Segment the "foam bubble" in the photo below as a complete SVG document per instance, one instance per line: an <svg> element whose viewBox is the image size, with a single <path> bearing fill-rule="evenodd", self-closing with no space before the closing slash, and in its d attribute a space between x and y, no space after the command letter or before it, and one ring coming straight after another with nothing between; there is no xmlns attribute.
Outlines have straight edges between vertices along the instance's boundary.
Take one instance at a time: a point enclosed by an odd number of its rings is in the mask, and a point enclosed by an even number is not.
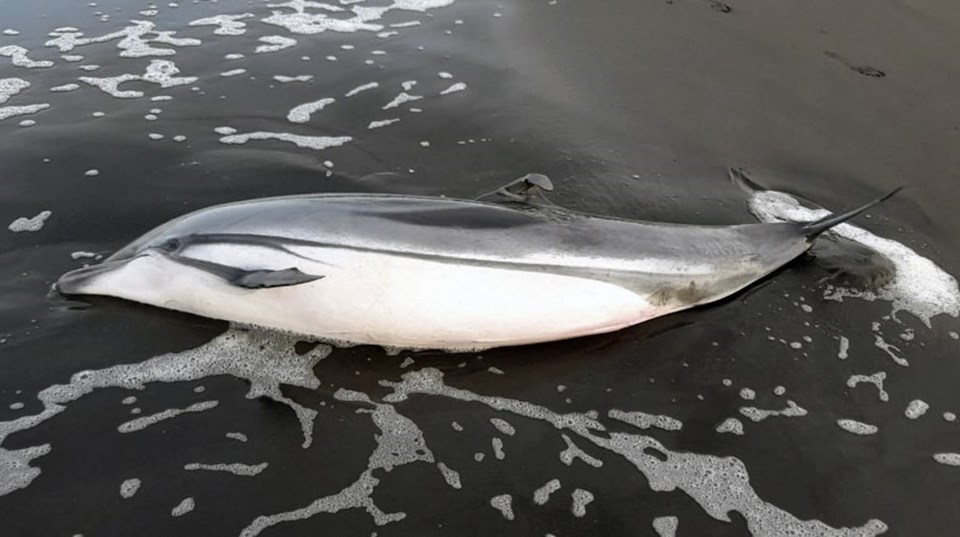
<svg viewBox="0 0 960 537"><path fill-rule="evenodd" d="M168 409L158 413L133 420L123 423L116 428L121 433L128 433L138 431L165 420L171 419L184 414L204 411L214 408L218 405L218 401L204 401L189 406L183 409Z"/></svg>
<svg viewBox="0 0 960 537"><path fill-rule="evenodd" d="M0 57L9 57L14 66L28 68L45 68L52 67L54 63L48 60L35 61L28 58L29 50L23 47L14 45L0 47Z"/></svg>
<svg viewBox="0 0 960 537"><path fill-rule="evenodd" d="M440 95L448 95L457 92L464 91L467 89L467 85L462 82L458 82L445 89L440 92Z"/></svg>
<svg viewBox="0 0 960 537"><path fill-rule="evenodd" d="M220 77L232 77L236 76L241 75L247 72L247 70L242 68L238 68L220 73Z"/></svg>
<svg viewBox="0 0 960 537"><path fill-rule="evenodd" d="M611 409L608 413L608 417L633 425L641 429L646 429L653 427L668 431L677 431L682 429L682 422L669 416L648 414L640 411L626 412L616 409Z"/></svg>
<svg viewBox="0 0 960 537"><path fill-rule="evenodd" d="M260 37L258 40L266 44L257 46L254 53L269 53L276 52L295 46L298 40L278 35Z"/></svg>
<svg viewBox="0 0 960 537"><path fill-rule="evenodd" d="M661 517L658 517L653 520L652 525L658 536L659 537L675 537L678 526L678 518L674 516L665 516Z"/></svg>
<svg viewBox="0 0 960 537"><path fill-rule="evenodd" d="M934 460L941 464L952 466L960 466L960 453L938 453L933 455Z"/></svg>
<svg viewBox="0 0 960 537"><path fill-rule="evenodd" d="M459 473L451 469L445 464L442 462L438 462L437 466L447 484L455 489L461 489L462 486Z"/></svg>
<svg viewBox="0 0 960 537"><path fill-rule="evenodd" d="M739 412L746 417L755 422L759 422L770 417L776 416L789 417L801 417L807 415L807 411L791 400L787 400L787 407L781 410L767 410L754 407L740 407Z"/></svg>
<svg viewBox="0 0 960 537"><path fill-rule="evenodd" d="M534 491L533 498L534 502L538 505L545 505L549 500L550 495L561 488L561 483L558 479L554 478L539 488Z"/></svg>
<svg viewBox="0 0 960 537"><path fill-rule="evenodd" d="M424 98L421 96L415 95L411 95L405 92L401 92L399 95L381 109L386 110L400 106L406 103L416 101Z"/></svg>
<svg viewBox="0 0 960 537"><path fill-rule="evenodd" d="M825 293L824 298L840 301L846 298L858 298L870 301L883 300L892 302L892 316L901 311L910 312L930 328L930 318L944 313L954 317L960 316L960 289L955 278L944 271L930 260L921 256L902 243L881 237L849 223L843 223L830 231L875 250L884 255L894 263L896 270L892 281L881 289L876 291L831 287ZM759 191L753 193L749 201L751 211L761 220L767 222L791 221L800 222L813 221L831 213L823 209L811 209L801 206L797 199L783 192L771 191Z"/></svg>
<svg viewBox="0 0 960 537"><path fill-rule="evenodd" d="M908 419L915 420L924 415L929 409L929 404L921 400L917 399L910 402L905 410L905 415Z"/></svg>
<svg viewBox="0 0 960 537"><path fill-rule="evenodd" d="M381 381L382 385L393 388L393 392L383 399L393 401L403 401L415 393L446 397L467 402L478 402L497 410L506 410L521 416L540 420L579 435L599 447L622 457L632 464L646 477L651 489L658 491L682 490L692 498L714 519L730 522L729 511L736 511L742 514L752 534L756 537L770 537L789 534L840 537L853 535L874 536L886 532L887 526L883 522L873 519L860 527L835 529L817 520L801 521L789 513L761 500L749 484L749 476L742 462L734 457L723 458L702 454L673 452L651 437L621 433L611 433L608 438L592 433L597 430L603 431L602 425L585 415L558 414L533 403L500 397L486 396L443 384L440 370L427 368L419 371L404 373L401 382Z"/></svg>
<svg viewBox="0 0 960 537"><path fill-rule="evenodd" d="M84 176L91 177L98 176L101 172L97 169L89 169L84 172Z"/></svg>
<svg viewBox="0 0 960 537"><path fill-rule="evenodd" d="M244 14L227 15L223 14L199 19L190 22L188 25L192 27L210 25L219 27L212 32L216 35L227 36L237 36L246 34L246 23L241 21L255 16L250 13L242 13Z"/></svg>
<svg viewBox="0 0 960 537"><path fill-rule="evenodd" d="M81 81L95 87L116 98L137 98L145 96L142 91L134 90L120 90L118 85L132 81L142 81L156 84L163 88L167 88L191 84L197 81L198 77L176 77L180 72L173 61L163 60L152 60L146 69L143 75L125 74L113 77L80 77Z"/></svg>
<svg viewBox="0 0 960 537"><path fill-rule="evenodd" d="M848 379L846 383L848 387L852 388L856 387L859 383L869 383L873 384L877 387L879 399L885 402L889 400L889 396L883 387L884 380L886 379L886 373L881 371L872 375L853 375Z"/></svg>
<svg viewBox="0 0 960 537"><path fill-rule="evenodd" d="M312 114L322 110L327 106L335 102L335 98L323 98L318 100L302 104L295 107L288 112L287 120L293 123L308 123Z"/></svg>
<svg viewBox="0 0 960 537"><path fill-rule="evenodd" d="M857 421L850 419L837 419L837 425L846 431L854 434L863 435L872 435L877 433L878 429L876 426Z"/></svg>
<svg viewBox="0 0 960 537"><path fill-rule="evenodd" d="M495 436L491 441L493 452L495 457L499 460L505 459L505 454L503 450L503 440Z"/></svg>
<svg viewBox="0 0 960 537"><path fill-rule="evenodd" d="M0 79L0 104L7 102L12 97L24 90L30 87L31 84L27 81L19 78L7 78L3 79Z"/></svg>
<svg viewBox="0 0 960 537"><path fill-rule="evenodd" d="M346 93L344 97L351 97L364 91L374 89L379 87L379 82L369 82L371 83L364 84L354 88Z"/></svg>
<svg viewBox="0 0 960 537"><path fill-rule="evenodd" d="M515 428L507 421L499 418L491 418L490 421L493 426L499 431L504 434L508 436L514 436L515 432Z"/></svg>
<svg viewBox="0 0 960 537"><path fill-rule="evenodd" d="M512 505L512 496L509 494L501 494L490 499L490 506L500 512L503 517L508 520L514 520L515 518Z"/></svg>
<svg viewBox="0 0 960 537"><path fill-rule="evenodd" d="M909 362L904 358L896 354L901 351L899 347L888 343L879 334L875 334L875 346L883 351L898 365L905 367L909 367Z"/></svg>
<svg viewBox="0 0 960 537"><path fill-rule="evenodd" d="M594 496L590 491L578 488L571 494L572 503L571 510L574 516L580 518L586 515L586 507L594 501Z"/></svg>
<svg viewBox="0 0 960 537"><path fill-rule="evenodd" d="M943 419L948 422L952 422L956 421L957 417L955 413L949 412L945 412L941 415Z"/></svg>
<svg viewBox="0 0 960 537"><path fill-rule="evenodd" d="M264 462L256 465L251 465L240 463L231 463L227 464L223 463L213 464L189 463L184 466L184 470L193 471L201 470L205 471L224 472L239 476L252 477L259 474L268 467L268 463Z"/></svg>
<svg viewBox="0 0 960 537"><path fill-rule="evenodd" d="M177 506L173 508L171 512L171 516L175 517L179 517L192 512L195 508L195 500L191 497L187 497L182 500Z"/></svg>
<svg viewBox="0 0 960 537"><path fill-rule="evenodd" d="M8 225L8 229L13 232L36 232L42 229L45 222L52 214L52 212L48 210L43 210L35 216L30 218L26 217L21 217L16 219Z"/></svg>
<svg viewBox="0 0 960 537"><path fill-rule="evenodd" d="M32 105L9 106L0 107L0 121L16 116L33 114L49 108L50 104L36 104Z"/></svg>
<svg viewBox="0 0 960 537"><path fill-rule="evenodd" d="M723 421L715 430L719 433L730 433L736 435L744 435L744 430L743 423L736 418L731 417Z"/></svg>
<svg viewBox="0 0 960 537"><path fill-rule="evenodd" d="M345 136L336 137L299 135L288 133L280 133L272 132L259 131L251 133L235 134L221 137L220 142L227 144L244 144L251 140L275 140L293 143L298 147L316 150L320 150L332 147L339 147L353 140L351 137Z"/></svg>
<svg viewBox="0 0 960 537"><path fill-rule="evenodd" d="M838 355L837 355L839 359L844 359L848 358L848 354L850 343L849 339L843 336L839 336L839 346Z"/></svg>
<svg viewBox="0 0 960 537"><path fill-rule="evenodd" d="M379 120L373 121L368 125L368 129L371 130L384 127L400 121L400 118L393 118L391 119Z"/></svg>
<svg viewBox="0 0 960 537"><path fill-rule="evenodd" d="M79 84L73 83L70 83L50 88L50 92L67 92L74 91L80 88Z"/></svg>
<svg viewBox="0 0 960 537"><path fill-rule="evenodd" d="M83 33L74 28L59 28L49 34L55 37L44 44L49 47L57 47L61 53L69 52L80 46L118 40L117 47L122 51L119 55L126 58L134 58L150 56L168 56L177 54L175 49L162 47L155 47L150 44L154 43L182 47L198 46L202 44L201 40L190 38L175 38L176 31L157 31L155 23L148 21L139 21L133 20L131 25L119 31L92 38L85 38Z"/></svg>
<svg viewBox="0 0 960 537"><path fill-rule="evenodd" d="M378 443L369 458L367 467L354 482L335 494L319 498L307 506L291 511L258 517L241 532L241 537L254 537L266 529L284 522L306 519L321 513L334 513L345 509L364 508L378 526L405 519L406 513L385 513L377 507L371 496L380 481L373 473L377 470L391 471L395 467L417 462L434 463L433 453L427 448L422 432L415 423L398 413L392 405L373 403L366 394L340 389L334 395L338 400L361 402L375 407L370 413L373 421L383 434L374 437Z"/></svg>
<svg viewBox="0 0 960 537"><path fill-rule="evenodd" d="M229 432L224 435L228 438L239 441L244 443L248 441L248 437L244 434L239 432Z"/></svg>
<svg viewBox="0 0 960 537"><path fill-rule="evenodd" d="M315 75L302 75L294 76L276 75L272 78L275 80L282 83L299 82L307 82L313 79Z"/></svg>
<svg viewBox="0 0 960 537"><path fill-rule="evenodd" d="M578 459L595 468L599 468L603 466L602 461L588 454L576 445L567 434L560 434L567 447L559 455L560 460L567 466L571 466L574 460Z"/></svg>
<svg viewBox="0 0 960 537"><path fill-rule="evenodd" d="M121 497L125 499L132 498L136 494L139 489L141 485L141 480L137 478L132 478L126 480L121 483L119 491Z"/></svg>
<svg viewBox="0 0 960 537"><path fill-rule="evenodd" d="M756 395L755 391L747 387L741 389L739 394L742 399L747 400L754 400Z"/></svg>

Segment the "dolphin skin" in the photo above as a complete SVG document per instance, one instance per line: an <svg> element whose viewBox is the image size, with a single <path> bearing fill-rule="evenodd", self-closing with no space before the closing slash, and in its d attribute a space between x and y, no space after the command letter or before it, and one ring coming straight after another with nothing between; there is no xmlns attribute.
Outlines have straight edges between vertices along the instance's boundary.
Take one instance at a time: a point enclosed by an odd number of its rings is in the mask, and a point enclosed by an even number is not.
<svg viewBox="0 0 960 537"><path fill-rule="evenodd" d="M330 341L415 349L471 350L544 342L615 331L660 316L722 299L766 276L808 250L817 235L889 197L892 193L853 211L809 223L765 223L723 226L705 226L632 221L574 212L550 204L541 193L553 188L546 176L531 174L486 196L498 202L381 194L322 194L268 198L214 206L179 217L152 230L97 265L71 271L60 278L55 287L65 295L106 295L208 317L291 331Z"/></svg>

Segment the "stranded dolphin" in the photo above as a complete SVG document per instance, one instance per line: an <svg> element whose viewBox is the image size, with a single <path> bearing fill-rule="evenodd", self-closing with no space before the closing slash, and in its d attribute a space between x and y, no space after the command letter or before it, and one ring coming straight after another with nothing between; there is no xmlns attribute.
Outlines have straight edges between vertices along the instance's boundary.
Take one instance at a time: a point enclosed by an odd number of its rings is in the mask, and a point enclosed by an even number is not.
<svg viewBox="0 0 960 537"><path fill-rule="evenodd" d="M766 276L808 250L817 235L888 198L892 193L853 211L813 222L707 226L643 222L589 215L556 207L541 196L553 187L545 176L532 174L482 198L501 198L496 202L382 194L323 194L268 198L216 206L182 216L152 230L101 263L66 273L56 284L60 293L106 295L204 316L297 332L327 340L394 347L463 350L535 343L615 331L666 314L722 299Z"/></svg>

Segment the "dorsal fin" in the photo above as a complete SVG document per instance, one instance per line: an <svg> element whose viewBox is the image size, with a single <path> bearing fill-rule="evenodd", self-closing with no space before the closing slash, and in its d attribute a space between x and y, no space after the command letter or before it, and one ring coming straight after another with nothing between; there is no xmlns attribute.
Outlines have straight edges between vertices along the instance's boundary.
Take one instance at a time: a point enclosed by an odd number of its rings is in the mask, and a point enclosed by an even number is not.
<svg viewBox="0 0 960 537"><path fill-rule="evenodd" d="M475 200L494 203L523 204L542 206L555 206L543 193L553 191L554 187L552 181L544 174L530 173L495 190L477 197Z"/></svg>

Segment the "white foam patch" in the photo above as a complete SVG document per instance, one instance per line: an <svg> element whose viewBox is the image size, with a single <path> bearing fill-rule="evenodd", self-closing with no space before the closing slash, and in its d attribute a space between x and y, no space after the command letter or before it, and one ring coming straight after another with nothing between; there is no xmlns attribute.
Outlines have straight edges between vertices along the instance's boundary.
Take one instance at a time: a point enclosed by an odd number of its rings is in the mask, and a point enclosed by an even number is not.
<svg viewBox="0 0 960 537"><path fill-rule="evenodd" d="M369 82L371 83L364 84L352 89L345 94L345 97L351 97L356 95L364 91L374 89L379 87L379 82Z"/></svg>
<svg viewBox="0 0 960 537"><path fill-rule="evenodd" d="M682 429L682 422L669 416L648 414L640 411L627 412L616 409L611 409L608 413L608 417L630 424L641 429L646 429L653 427L668 431L677 431Z"/></svg>
<svg viewBox="0 0 960 537"><path fill-rule="evenodd" d="M219 463L215 464L189 463L184 466L184 469L188 471L195 471L200 470L218 472L224 472L239 476L252 477L258 475L268 467L268 462L253 465L238 463Z"/></svg>
<svg viewBox="0 0 960 537"><path fill-rule="evenodd" d="M586 515L586 507L594 501L594 495L589 491L578 488L572 492L571 497L572 501L571 510L574 516L580 518Z"/></svg>
<svg viewBox="0 0 960 537"><path fill-rule="evenodd" d="M51 451L49 444L13 451L3 449L2 444L10 434L30 429L66 410L66 404L75 401L97 389L112 387L143 390L148 383L191 381L215 375L229 375L250 381L247 398L265 397L288 406L296 412L304 437L304 447L308 447L312 440L313 422L318 412L302 406L283 395L280 389L282 383L310 389L318 388L320 382L313 374L312 367L330 352L330 346L321 345L300 356L292 349L297 337L260 330L242 330L234 328L203 345L186 351L161 355L140 363L119 365L104 369L83 371L73 375L68 384L50 386L36 395L43 405L43 411L38 414L0 423L0 478L0 496L26 486L40 473L40 469L28 466L32 460Z"/></svg>
<svg viewBox="0 0 960 537"><path fill-rule="evenodd" d="M224 435L228 438L239 441L244 443L248 441L248 437L244 434L239 432L229 432Z"/></svg>
<svg viewBox="0 0 960 537"><path fill-rule="evenodd" d="M440 95L447 95L458 92L467 90L467 85L462 82L458 82L445 89L440 92Z"/></svg>
<svg viewBox="0 0 960 537"><path fill-rule="evenodd" d="M421 96L415 95L411 95L405 92L401 92L399 95L386 105L382 107L383 110L387 110L389 109L398 107L406 103L416 101L424 98Z"/></svg>
<svg viewBox="0 0 960 537"><path fill-rule="evenodd" d="M2 33L5 35L14 36L18 35L21 33L19 31L12 29L7 28L9 29L4 29Z"/></svg>
<svg viewBox="0 0 960 537"><path fill-rule="evenodd" d="M46 109L50 107L50 105L45 103L43 104L24 105L0 107L0 121L13 117L24 115L31 115Z"/></svg>
<svg viewBox="0 0 960 537"><path fill-rule="evenodd" d="M285 522L306 519L321 513L334 513L347 509L363 508L372 517L375 524L379 526L404 519L405 513L385 513L377 507L371 495L381 480L373 475L376 470L390 471L396 467L417 462L435 463L433 455L426 445L422 432L414 422L396 412L392 405L373 403L365 394L341 389L334 394L338 400L359 402L375 406L370 415L382 434L374 437L378 444L369 458L367 467L354 482L337 493L317 499L307 506L291 511L259 517L241 531L240 537L254 537L266 529Z"/></svg>
<svg viewBox="0 0 960 537"><path fill-rule="evenodd" d="M897 268L892 283L877 291L829 287L823 298L840 301L846 298L858 298L870 301L883 300L891 302L893 317L902 310L911 313L929 327L931 318L944 313L954 317L960 316L960 289L955 278L944 271L934 263L900 242L880 237L868 231L845 222L830 231L873 249L889 258ZM774 191L759 191L753 193L749 201L751 211L762 221L771 222L787 221L802 222L812 221L829 215L829 210L804 208L796 198L785 193Z"/></svg>
<svg viewBox="0 0 960 537"><path fill-rule="evenodd" d="M244 14L227 15L223 14L199 19L190 22L189 26L193 27L200 26L217 26L213 33L216 35L227 36L237 36L246 34L246 23L241 21L254 17L252 13L242 13Z"/></svg>
<svg viewBox="0 0 960 537"><path fill-rule="evenodd" d="M23 47L14 45L0 47L0 57L9 57L14 66L26 68L45 68L52 67L54 63L48 60L43 60L37 61L31 60L28 56L29 50Z"/></svg>
<svg viewBox="0 0 960 537"><path fill-rule="evenodd" d="M897 354L902 351L900 348L885 341L879 334L875 334L875 340L874 345L878 348L882 350L898 365L905 367L909 367L909 361Z"/></svg>
<svg viewBox="0 0 960 537"><path fill-rule="evenodd" d="M859 435L872 435L877 433L878 429L876 426L850 419L837 419L837 425L848 432Z"/></svg>
<svg viewBox="0 0 960 537"><path fill-rule="evenodd" d="M807 415L807 411L791 400L787 400L787 407L780 410L771 410L761 409L754 407L742 407L738 410L742 415L755 422L759 422L770 417L780 416L781 417L801 417Z"/></svg>
<svg viewBox="0 0 960 537"><path fill-rule="evenodd" d="M256 132L230 135L221 137L220 142L227 144L244 144L252 140L275 140L293 143L298 147L316 150L321 150L333 147L339 147L353 140L351 137L343 136L339 137L298 135L289 133L283 133L258 131Z"/></svg>
<svg viewBox="0 0 960 537"><path fill-rule="evenodd" d="M499 431L504 434L508 436L514 436L516 431L514 427L510 423L505 420L498 418L491 418L490 421L493 426Z"/></svg>
<svg viewBox="0 0 960 537"><path fill-rule="evenodd" d="M52 214L52 212L48 210L44 210L35 216L30 218L26 217L21 217L16 219L8 225L8 229L13 232L36 232L42 229L45 222Z"/></svg>
<svg viewBox="0 0 960 537"><path fill-rule="evenodd" d="M740 397L745 400L754 400L756 395L755 391L749 388L742 388L739 393Z"/></svg>
<svg viewBox="0 0 960 537"><path fill-rule="evenodd" d="M405 373L400 382L381 381L382 385L392 388L393 392L383 398L389 402L400 402L415 394L441 396L467 402L477 402L494 409L508 411L524 417L540 420L578 435L600 448L622 457L636 467L646 478L652 490L659 491L681 490L697 502L710 517L730 523L729 511L741 513L754 537L771 537L789 534L840 537L880 535L889 528L876 518L857 528L833 528L817 520L801 520L758 497L749 484L749 476L743 463L735 457L719 457L703 454L672 452L654 438L624 433L611 433L608 438L592 432L603 430L602 424L583 414L559 414L537 404L502 397L486 396L446 385L439 370L428 368L419 371Z"/></svg>
<svg viewBox="0 0 960 537"><path fill-rule="evenodd" d="M247 70L242 68L238 68L220 73L220 77L232 77L236 76L241 75L247 72Z"/></svg>
<svg viewBox="0 0 960 537"><path fill-rule="evenodd" d="M744 428L743 424L739 419L730 417L723 421L715 430L719 433L728 433L736 435L744 435Z"/></svg>
<svg viewBox="0 0 960 537"><path fill-rule="evenodd" d="M6 78L4 79L0 79L0 104L6 103L9 99L18 94L22 91L30 87L31 84L27 81L19 78Z"/></svg>
<svg viewBox="0 0 960 537"><path fill-rule="evenodd" d="M848 379L846 383L848 387L852 388L856 387L859 383L869 383L875 385L878 391L878 395L880 400L885 402L889 400L889 395L884 389L883 384L886 377L886 373L881 371L872 375L853 375Z"/></svg>
<svg viewBox="0 0 960 537"><path fill-rule="evenodd" d="M184 414L200 412L214 408L218 405L218 401L206 401L199 402L182 409L168 409L161 412L126 422L117 427L119 433L128 433L142 430L152 425Z"/></svg>
<svg viewBox="0 0 960 537"><path fill-rule="evenodd" d="M143 75L125 74L113 77L80 77L81 81L95 87L116 98L137 98L145 96L142 91L134 90L120 90L118 85L133 81L142 81L158 85L163 88L168 88L192 84L197 81L198 77L176 77L181 72L171 60L152 60L146 69Z"/></svg>
<svg viewBox="0 0 960 537"><path fill-rule="evenodd" d="M195 500L191 497L187 497L180 502L177 506L173 508L171 512L171 516L175 517L179 517L192 512L195 508Z"/></svg>
<svg viewBox="0 0 960 537"><path fill-rule="evenodd" d="M849 339L843 336L839 336L839 346L838 355L837 355L839 359L847 359L849 355L848 354L850 343Z"/></svg>
<svg viewBox="0 0 960 537"><path fill-rule="evenodd" d="M945 421L949 422L953 422L957 420L957 417L955 413L951 412L943 412L942 417Z"/></svg>
<svg viewBox="0 0 960 537"><path fill-rule="evenodd" d="M278 35L260 37L259 41L265 44L259 45L255 48L255 53L271 53L280 51L295 46L298 40Z"/></svg>
<svg viewBox="0 0 960 537"><path fill-rule="evenodd" d="M70 83L62 85L49 88L51 92L68 92L78 90L80 87L80 85L75 83Z"/></svg>
<svg viewBox="0 0 960 537"><path fill-rule="evenodd" d="M132 25L121 30L97 37L90 38L84 37L84 33L74 28L62 28L52 31L50 35L55 37L44 44L49 47L57 47L61 53L69 52L80 46L117 40L117 47L121 50L120 57L135 58L151 56L169 56L177 54L175 48L155 47L151 44L169 45L175 47L187 47L198 46L202 44L201 40L190 38L175 38L176 31L157 31L154 22L132 20Z"/></svg>
<svg viewBox="0 0 960 537"><path fill-rule="evenodd" d="M554 478L539 488L534 491L533 498L534 502L538 505L544 505L548 502L551 495L562 487L559 479Z"/></svg>
<svg viewBox="0 0 960 537"><path fill-rule="evenodd" d="M214 129L217 134L225 135L229 135L233 134L237 132L237 130L231 127L227 126L222 126Z"/></svg>
<svg viewBox="0 0 960 537"><path fill-rule="evenodd" d="M138 491L142 484L140 479L136 478L132 478L126 480L121 483L119 491L121 497L125 499L132 498Z"/></svg>
<svg viewBox="0 0 960 537"><path fill-rule="evenodd" d="M513 510L512 503L513 497L509 494L501 494L490 499L490 505L499 512L505 519L513 521L515 517Z"/></svg>
<svg viewBox="0 0 960 537"><path fill-rule="evenodd" d="M658 537L675 537L678 527L678 518L674 516L665 516L663 517L658 517L653 520L652 525Z"/></svg>
<svg viewBox="0 0 960 537"><path fill-rule="evenodd" d="M503 440L495 436L491 441L493 452L496 459L501 460L505 459L506 456L503 450Z"/></svg>
<svg viewBox="0 0 960 537"><path fill-rule="evenodd" d="M399 122L401 120L398 118L391 118L393 119L377 120L373 121L368 125L368 129L371 130L380 128L391 125L391 124Z"/></svg>
<svg viewBox="0 0 960 537"><path fill-rule="evenodd" d="M227 60L238 60L242 59L246 57L245 54L239 53L229 53L231 54L227 54L223 57Z"/></svg>
<svg viewBox="0 0 960 537"><path fill-rule="evenodd" d="M287 115L287 120L293 123L308 123L312 114L322 110L327 106L335 102L335 98L323 98L318 100L299 105L290 110Z"/></svg>
<svg viewBox="0 0 960 537"><path fill-rule="evenodd" d="M462 487L461 481L459 473L451 469L445 464L442 462L438 462L437 465L438 469L441 473L446 483L454 489L461 489Z"/></svg>
<svg viewBox="0 0 960 537"><path fill-rule="evenodd" d="M910 401L905 411L905 415L908 419L915 420L926 414L930 407L927 403L918 399Z"/></svg>
<svg viewBox="0 0 960 537"><path fill-rule="evenodd" d="M960 453L938 453L933 455L934 460L939 463L944 465L955 466L960 466Z"/></svg>
<svg viewBox="0 0 960 537"><path fill-rule="evenodd" d="M599 468L603 466L602 461L588 454L576 445L569 436L565 434L560 434L567 446L559 455L560 460L567 466L571 466L574 460L580 460L589 465L595 468Z"/></svg>
<svg viewBox="0 0 960 537"><path fill-rule="evenodd" d="M275 80L282 83L299 82L307 82L313 79L315 75L303 75L293 76L277 75L272 78Z"/></svg>

